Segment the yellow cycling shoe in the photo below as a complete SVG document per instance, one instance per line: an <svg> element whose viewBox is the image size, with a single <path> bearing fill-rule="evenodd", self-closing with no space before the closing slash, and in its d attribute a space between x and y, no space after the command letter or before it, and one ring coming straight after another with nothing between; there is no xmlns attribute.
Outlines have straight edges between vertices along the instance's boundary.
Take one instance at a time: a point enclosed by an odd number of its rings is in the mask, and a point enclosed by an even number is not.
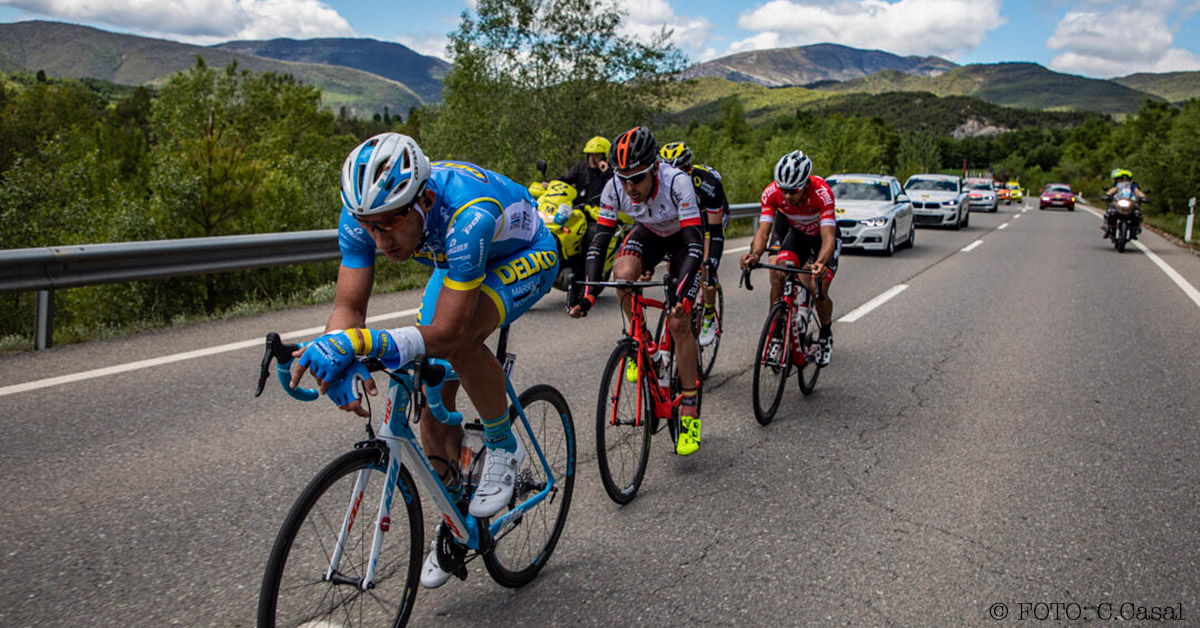
<svg viewBox="0 0 1200 628"><path fill-rule="evenodd" d="M636 360L631 358L626 361L625 374L626 381L637 384L639 372Z"/></svg>
<svg viewBox="0 0 1200 628"><path fill-rule="evenodd" d="M682 456L689 455L699 450L700 443L701 420L695 417L684 415L680 417L681 429L676 445L676 453Z"/></svg>

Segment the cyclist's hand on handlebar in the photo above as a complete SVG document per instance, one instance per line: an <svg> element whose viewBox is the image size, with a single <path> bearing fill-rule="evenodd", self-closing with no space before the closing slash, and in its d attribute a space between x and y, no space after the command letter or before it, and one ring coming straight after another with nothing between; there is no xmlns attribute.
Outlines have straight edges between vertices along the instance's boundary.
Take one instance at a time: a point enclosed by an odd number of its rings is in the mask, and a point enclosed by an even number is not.
<svg viewBox="0 0 1200 628"><path fill-rule="evenodd" d="M752 252L748 252L741 257L740 262L740 268L743 270L749 270L751 266L758 263L761 256Z"/></svg>
<svg viewBox="0 0 1200 628"><path fill-rule="evenodd" d="M824 273L826 269L826 265L818 261L814 261L811 265L809 269L815 279L819 281Z"/></svg>
<svg viewBox="0 0 1200 628"><path fill-rule="evenodd" d="M581 318L586 316L594 303L595 298L594 295L586 295L581 298L577 304L567 309L568 315L573 318Z"/></svg>
<svg viewBox="0 0 1200 628"><path fill-rule="evenodd" d="M349 338L344 332L327 333L300 349L294 356L299 357L298 364L300 368L292 374L292 387L296 386L306 370L310 370L318 380L330 381L338 377L351 363L355 362L355 352ZM321 392L325 392L327 385L323 385Z"/></svg>
<svg viewBox="0 0 1200 628"><path fill-rule="evenodd" d="M361 380L368 395L377 396L377 388L367 368L361 363L356 361L342 375L331 382L322 384L322 392L327 392L329 398L338 408L365 418L370 418L370 412L363 406L361 398L357 391L357 382Z"/></svg>

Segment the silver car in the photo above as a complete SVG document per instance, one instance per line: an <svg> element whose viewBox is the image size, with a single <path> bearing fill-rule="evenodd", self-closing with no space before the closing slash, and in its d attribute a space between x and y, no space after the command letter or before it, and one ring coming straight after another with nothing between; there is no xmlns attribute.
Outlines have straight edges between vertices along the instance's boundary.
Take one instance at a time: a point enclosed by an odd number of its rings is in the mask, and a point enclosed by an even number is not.
<svg viewBox="0 0 1200 628"><path fill-rule="evenodd" d="M913 208L914 220L917 225L928 226L948 226L957 230L968 226L970 217L966 194L963 192L961 179L954 175L928 174L917 174L912 176L905 182L904 187Z"/></svg>
<svg viewBox="0 0 1200 628"><path fill-rule="evenodd" d="M992 178L969 178L964 181L964 186L967 192L969 207L972 211L978 209L990 212L998 212L998 198Z"/></svg>
<svg viewBox="0 0 1200 628"><path fill-rule="evenodd" d="M910 249L915 241L915 227L912 208L896 177L885 175L853 174L839 174L825 178L834 195L839 235L843 248L858 248L881 251L891 256L899 245Z"/></svg>

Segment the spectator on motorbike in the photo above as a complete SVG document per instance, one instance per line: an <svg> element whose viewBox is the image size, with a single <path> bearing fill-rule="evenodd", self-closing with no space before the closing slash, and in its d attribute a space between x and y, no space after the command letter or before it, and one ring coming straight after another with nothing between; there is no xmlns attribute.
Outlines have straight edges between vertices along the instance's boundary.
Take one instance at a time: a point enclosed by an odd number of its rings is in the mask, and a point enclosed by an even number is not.
<svg viewBox="0 0 1200 628"><path fill-rule="evenodd" d="M608 163L607 157L610 147L610 141L603 137L597 136L590 139L584 148L585 159L578 162L574 165L559 179L575 187L578 192L577 202L587 205L594 206L599 205L599 199L605 185L613 176L613 172Z"/></svg>
<svg viewBox="0 0 1200 628"><path fill-rule="evenodd" d="M1142 214L1140 210L1140 202L1145 200L1147 196L1141 189L1137 182L1133 180L1131 171L1123 168L1118 168L1111 171L1110 175L1113 180L1113 186L1104 192L1105 199L1114 198L1123 186L1127 185L1132 195L1139 203L1134 206L1132 225L1134 239L1140 234ZM1115 206L1111 202L1106 211L1102 225L1103 236L1106 240L1111 237L1115 226L1114 219L1116 212Z"/></svg>

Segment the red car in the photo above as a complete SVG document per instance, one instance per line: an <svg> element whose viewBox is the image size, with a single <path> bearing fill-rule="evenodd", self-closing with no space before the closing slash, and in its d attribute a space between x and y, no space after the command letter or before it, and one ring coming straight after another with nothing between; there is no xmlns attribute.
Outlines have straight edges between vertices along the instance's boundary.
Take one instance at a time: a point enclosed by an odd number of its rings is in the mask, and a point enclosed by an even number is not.
<svg viewBox="0 0 1200 628"><path fill-rule="evenodd" d="M1046 185L1041 192L1040 198L1039 209L1043 210L1049 207L1063 207L1070 211L1074 211L1077 198L1076 194L1069 185L1060 183L1052 183Z"/></svg>

